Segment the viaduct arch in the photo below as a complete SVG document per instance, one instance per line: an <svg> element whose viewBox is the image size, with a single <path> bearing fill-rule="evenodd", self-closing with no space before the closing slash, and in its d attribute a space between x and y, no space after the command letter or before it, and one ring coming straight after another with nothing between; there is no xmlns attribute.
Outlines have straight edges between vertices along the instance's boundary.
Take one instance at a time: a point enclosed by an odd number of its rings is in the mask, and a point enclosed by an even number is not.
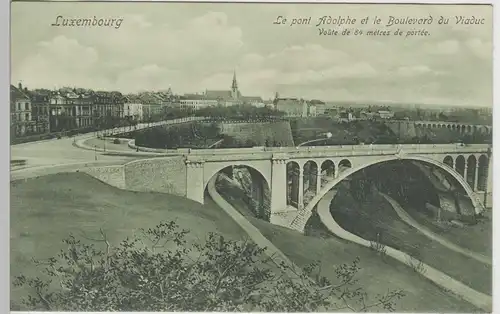
<svg viewBox="0 0 500 314"><path fill-rule="evenodd" d="M229 167L245 167L249 169L252 176L252 180L258 177L263 179L263 189L262 193L269 193L271 186L271 160L243 160L212 162L207 163L202 160L193 159L195 160L186 160L186 197L204 204L204 196L209 181L223 170Z"/></svg>
<svg viewBox="0 0 500 314"><path fill-rule="evenodd" d="M333 188L349 176L370 166L396 160L401 160L418 161L438 167L446 172L459 182L459 183L465 191L472 202L476 214L481 212L483 208L481 202L477 198L474 192L464 177L451 167L446 164L427 157L410 155L405 155L403 156L399 156L383 157L378 160L374 160L364 163L353 168L347 169L339 174L335 179L329 182L319 191L304 208L300 214L291 222L291 227L302 232L304 231L305 225L312 214L315 207L324 196Z"/></svg>

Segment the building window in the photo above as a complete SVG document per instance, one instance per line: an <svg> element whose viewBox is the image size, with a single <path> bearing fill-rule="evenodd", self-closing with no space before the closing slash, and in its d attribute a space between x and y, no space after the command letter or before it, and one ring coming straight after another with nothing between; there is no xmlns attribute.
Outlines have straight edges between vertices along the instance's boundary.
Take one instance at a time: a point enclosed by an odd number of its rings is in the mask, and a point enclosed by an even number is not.
<svg viewBox="0 0 500 314"><path fill-rule="evenodd" d="M19 112L21 109L21 104L20 103L16 104L18 105L17 108Z"/></svg>
<svg viewBox="0 0 500 314"><path fill-rule="evenodd" d="M25 110L29 110L29 103L25 103Z"/></svg>
<svg viewBox="0 0 500 314"><path fill-rule="evenodd" d="M25 121L29 121L30 120L30 116L29 113L26 113L25 116Z"/></svg>

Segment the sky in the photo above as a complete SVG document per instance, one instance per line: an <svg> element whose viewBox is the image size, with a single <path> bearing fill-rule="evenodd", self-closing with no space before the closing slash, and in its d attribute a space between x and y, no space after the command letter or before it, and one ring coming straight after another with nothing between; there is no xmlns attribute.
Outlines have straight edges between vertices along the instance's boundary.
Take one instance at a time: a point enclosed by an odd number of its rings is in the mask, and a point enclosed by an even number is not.
<svg viewBox="0 0 500 314"><path fill-rule="evenodd" d="M485 5L305 4L180 3L12 2L11 11L11 82L16 85L20 82L29 88L53 88L71 86L130 93L146 90L165 90L170 87L175 94L202 92L208 89L229 90L235 70L242 95L272 98L277 91L280 96L331 101L351 101L390 102L473 107L491 107L493 99L492 7ZM67 18L124 18L120 27L51 27L58 15ZM321 16L357 18L356 25L343 26L325 25L320 27L341 31L357 27L364 35L338 36L320 35L316 24ZM386 25L389 17L434 18L431 25ZM483 25L462 25L456 23L456 16L483 18ZM394 32L399 28L404 36L367 36L366 31L378 29ZM405 37L407 30L425 28L430 35ZM294 18L310 18L310 25L288 25ZM287 24L272 24L278 16L287 17ZM448 24L437 24L440 16L450 19ZM381 18L381 25L372 24L376 15ZM368 15L369 19L365 26L359 21Z"/></svg>

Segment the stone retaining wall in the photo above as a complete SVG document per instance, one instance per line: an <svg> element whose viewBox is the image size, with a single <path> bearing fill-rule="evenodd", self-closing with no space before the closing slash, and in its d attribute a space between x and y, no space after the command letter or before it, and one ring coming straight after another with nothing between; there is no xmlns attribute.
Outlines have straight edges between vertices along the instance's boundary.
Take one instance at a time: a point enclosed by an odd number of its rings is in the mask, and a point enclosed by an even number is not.
<svg viewBox="0 0 500 314"><path fill-rule="evenodd" d="M80 171L84 172L112 186L122 189L126 188L124 172L124 168L121 164L117 166L109 166L95 167L85 168Z"/></svg>
<svg viewBox="0 0 500 314"><path fill-rule="evenodd" d="M125 188L129 190L138 191L167 193L182 196L186 196L186 168L183 156L176 156L174 157L162 157L151 159L146 159L130 162L124 166Z"/></svg>

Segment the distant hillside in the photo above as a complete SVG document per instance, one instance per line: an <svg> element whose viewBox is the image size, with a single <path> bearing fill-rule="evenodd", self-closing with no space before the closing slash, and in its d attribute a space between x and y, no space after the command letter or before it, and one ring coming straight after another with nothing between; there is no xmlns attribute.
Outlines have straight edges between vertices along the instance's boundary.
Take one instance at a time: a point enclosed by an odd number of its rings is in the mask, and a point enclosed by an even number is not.
<svg viewBox="0 0 500 314"><path fill-rule="evenodd" d="M255 143L256 146L264 146L267 141L270 146L286 146L290 147L294 146L294 140L292 136L292 130L288 121L280 121L278 122L241 123L228 123L220 126L222 133L230 136L241 142L244 142L250 140Z"/></svg>
<svg viewBox="0 0 500 314"><path fill-rule="evenodd" d="M311 140L324 138L326 140L311 143L311 145L353 145L361 143L369 144L424 143L431 143L440 144L461 142L468 143L491 143L491 135L482 134L478 132L473 135L461 133L459 130L447 128L429 128L421 126L416 126L412 121L396 121L392 120L384 121L371 121L365 120L361 121L339 122L329 117L313 117L309 118L300 118L294 119L290 122L294 141L296 145ZM325 134L329 132L333 135L327 140Z"/></svg>
<svg viewBox="0 0 500 314"><path fill-rule="evenodd" d="M321 145L327 144L336 145L345 145L356 144L360 142L367 143L377 143L381 144L388 143L393 143L397 141L397 136L390 128L382 122L370 121L355 121L348 123L340 123L328 117L315 117L311 118L296 119L291 122L292 132L296 145L314 139L325 138L325 142L318 144ZM325 133L332 132L332 137L326 141Z"/></svg>

